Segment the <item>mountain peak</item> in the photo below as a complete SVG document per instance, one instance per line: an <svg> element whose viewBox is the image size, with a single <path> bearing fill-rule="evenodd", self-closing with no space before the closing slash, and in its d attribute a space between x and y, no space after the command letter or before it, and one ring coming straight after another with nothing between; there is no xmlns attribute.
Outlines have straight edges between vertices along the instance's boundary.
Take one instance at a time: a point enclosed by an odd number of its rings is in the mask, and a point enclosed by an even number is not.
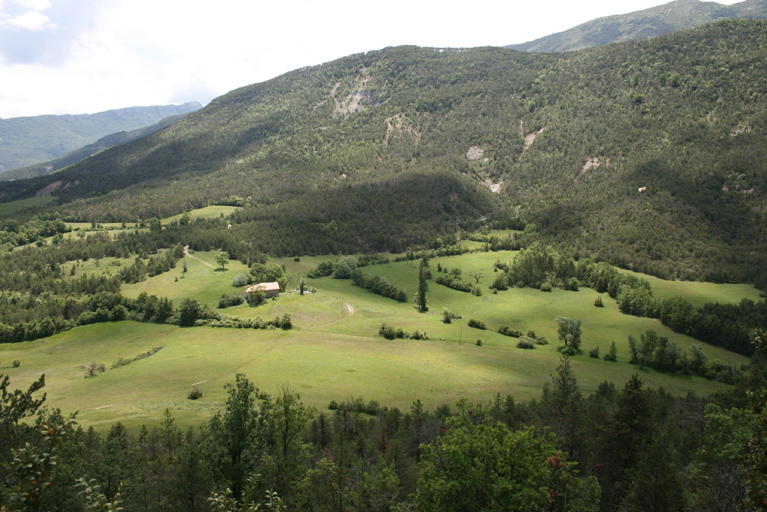
<svg viewBox="0 0 767 512"><path fill-rule="evenodd" d="M749 0L728 6L714 2L706 2L698 0L675 0L662 5L626 14L603 17L582 24L567 30L524 43L509 45L506 48L529 52L559 52L579 50L617 42L658 36L667 33L691 28L722 19L767 19L767 2L763 0Z"/></svg>

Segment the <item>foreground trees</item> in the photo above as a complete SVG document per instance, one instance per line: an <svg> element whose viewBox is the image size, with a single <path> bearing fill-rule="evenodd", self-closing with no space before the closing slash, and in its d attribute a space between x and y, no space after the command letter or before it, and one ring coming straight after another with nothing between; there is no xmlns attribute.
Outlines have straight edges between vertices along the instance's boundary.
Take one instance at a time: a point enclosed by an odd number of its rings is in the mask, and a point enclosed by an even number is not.
<svg viewBox="0 0 767 512"><path fill-rule="evenodd" d="M248 475L253 472L264 454L264 448L270 437L270 428L268 421L272 405L270 397L260 391L242 374L237 374L235 382L225 385L228 396L224 411L215 414L208 424L207 431L209 435L208 444L209 452L213 466L220 478L227 482L235 499L241 498L244 484Z"/></svg>
<svg viewBox="0 0 767 512"><path fill-rule="evenodd" d="M578 479L575 464L567 462L565 454L555 449L556 437L551 434L538 434L531 427L514 431L495 419L482 404L473 404L463 401L458 404L458 415L448 420L449 431L424 448L424 454L419 473L416 505L420 511L447 512L521 510L531 511L562 510L597 511L599 487L594 476L584 480Z"/></svg>
<svg viewBox="0 0 767 512"><path fill-rule="evenodd" d="M761 408L766 371L763 359L754 361L751 374L731 390L702 399L692 394L681 398L645 386L637 375L620 387L606 381L587 397L581 391L569 360L563 359L539 400L519 404L509 395L484 404L459 401L455 415L446 405L430 411L417 400L408 412L357 399L332 404L331 413L307 409L297 394L286 387L270 397L241 373L227 386L225 407L201 427L181 432L169 410L159 427L131 432L118 422L103 435L82 428L56 411L43 411L42 379L26 391L10 392L7 378L1 378L0 443L4 464L0 465L0 505L9 510L42 510L81 511L96 503L119 502L125 510L170 511L238 510L255 507L317 512L434 510L453 511L545 510L550 511L684 511L759 510L764 494L764 408L749 409L749 391Z"/></svg>

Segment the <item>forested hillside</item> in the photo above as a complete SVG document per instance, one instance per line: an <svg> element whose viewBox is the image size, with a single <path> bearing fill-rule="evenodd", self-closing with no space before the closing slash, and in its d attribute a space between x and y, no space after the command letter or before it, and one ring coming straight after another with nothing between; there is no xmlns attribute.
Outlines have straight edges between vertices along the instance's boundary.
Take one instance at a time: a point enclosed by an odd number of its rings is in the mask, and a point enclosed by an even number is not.
<svg viewBox="0 0 767 512"><path fill-rule="evenodd" d="M676 0L665 4L642 10L621 15L608 16L592 20L567 30L524 43L508 45L507 48L531 52L554 52L580 50L597 46L636 39L649 38L676 31L688 29L723 19L767 19L767 3L763 0L747 0L728 5L710 1L688 0Z"/></svg>
<svg viewBox="0 0 767 512"><path fill-rule="evenodd" d="M387 48L292 72L269 81L235 90L169 128L144 139L103 152L53 176L1 184L4 202L53 191L61 203L55 207L67 220L133 221L172 214L210 203L249 205L235 221L251 242L268 248L271 243L267 226L278 225L292 234L289 250L298 254L342 236L344 250L403 249L481 223L534 224L541 238L620 265L665 277L761 281L767 250L765 211L767 108L764 99L767 89L767 28L764 21L725 21L684 32L564 54L530 54L499 48L470 49ZM409 232L408 241L380 235L383 226L392 233Z"/></svg>
<svg viewBox="0 0 767 512"><path fill-rule="evenodd" d="M30 178L50 174L82 160L93 154L113 146L126 143L151 134L167 126L183 117L183 113L167 117L154 124L134 130L113 133L99 139L93 143L77 149L59 158L45 162L0 173L0 180L5 181Z"/></svg>
<svg viewBox="0 0 767 512"><path fill-rule="evenodd" d="M73 115L49 115L0 119L0 173L26 166L55 159L108 135L127 130L134 130L154 124L169 116L185 114L202 107L197 101L180 105L155 106L147 107L130 107L91 114Z"/></svg>

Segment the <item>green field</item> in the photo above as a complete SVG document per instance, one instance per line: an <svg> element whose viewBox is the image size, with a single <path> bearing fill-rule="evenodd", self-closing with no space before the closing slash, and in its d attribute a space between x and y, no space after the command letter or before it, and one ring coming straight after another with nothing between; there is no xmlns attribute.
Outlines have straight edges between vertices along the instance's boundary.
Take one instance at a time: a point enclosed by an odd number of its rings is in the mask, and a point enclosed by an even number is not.
<svg viewBox="0 0 767 512"><path fill-rule="evenodd" d="M759 290L749 284L722 284L703 282L679 281L668 281L652 276L641 274L627 270L619 270L623 273L638 276L650 282L655 295L662 299L677 296L681 296L696 307L701 307L707 303L737 303L745 298L756 302L760 300Z"/></svg>
<svg viewBox="0 0 767 512"><path fill-rule="evenodd" d="M100 223L96 224L85 222L69 222L65 224L73 231L64 234L64 239L75 239L81 231L87 235L96 232L107 232L112 239L118 234L124 232L138 232L145 231L149 228L143 227L139 227L134 223ZM210 206L193 210L188 213L191 219L205 218L214 218L222 216L227 216L242 208L229 206ZM184 214L179 214L173 216L161 219L161 224L166 225L172 222L178 222ZM2 216L2 207L7 206L4 204L0 206L0 216ZM50 244L52 237L47 237L46 242ZM13 205L17 203L23 203L23 201L19 201L15 203L7 203L7 205ZM34 198L35 200L46 198Z"/></svg>
<svg viewBox="0 0 767 512"><path fill-rule="evenodd" d="M597 293L592 290L543 292L527 288L492 293L487 287L493 278L492 262L513 259L514 252L477 253L431 260L431 267L461 268L466 281L471 273L482 272L483 295L478 297L429 282L429 313L418 313L410 303L398 303L352 285L350 281L327 278L306 281L315 291L301 296L295 289L301 276L328 257L278 260L293 277L289 291L257 308L242 305L224 310L229 316L270 318L289 313L296 327L292 331L192 328L124 322L85 326L39 341L0 346L0 366L16 386L24 387L45 372L49 405L69 412L78 411L82 425L106 426L118 420L134 427L159 421L163 410L170 407L182 424L199 424L223 403L223 385L243 371L265 391L275 393L284 385L299 391L304 402L323 409L331 401L357 397L407 409L416 398L433 407L465 397L471 400L488 400L498 391L524 401L538 397L560 360L555 318L560 315L583 319L583 354L574 357L572 364L583 390L590 392L605 379L620 385L637 372L649 386L662 386L670 392L707 394L725 386L699 378L646 370L628 364L627 336L653 329L686 348L696 340L676 334L655 320L620 314L615 302L604 295L605 308L593 306ZM215 307L221 294L242 293L231 285L234 276L248 269L238 261L231 261L224 272L187 257L185 274L182 261L171 271L134 285L123 285L124 296L135 297L144 292L172 298L175 304L188 297ZM364 272L379 274L412 296L416 284L417 264L401 262L365 267ZM109 367L119 356L129 358L160 344L166 348L150 357L86 380L81 366L95 360ZM685 282L679 294L709 301L728 294L736 300L733 286ZM548 338L550 344L529 351L516 348L516 339L494 332L502 324ZM430 341L386 340L376 334L382 323L428 333ZM747 358L704 344L709 359L738 364L747 362ZM598 345L604 354L612 340L618 347L618 363L588 358L587 351ZM117 259L83 262L78 271L115 271ZM463 318L444 325L441 314L443 305L450 308ZM185 397L197 382L206 395L195 402ZM486 322L487 331L468 327L470 317ZM215 252L199 252L193 255L213 265ZM21 367L10 368L10 362L19 359Z"/></svg>
<svg viewBox="0 0 767 512"><path fill-rule="evenodd" d="M192 210L189 214L192 219L203 218L214 218L223 216L227 216L243 208L232 206L225 206L213 205L203 208ZM184 214L179 214L170 217L161 219L162 224L166 224L174 221L178 221L182 218Z"/></svg>
<svg viewBox="0 0 767 512"><path fill-rule="evenodd" d="M41 197L36 197L0 204L0 218L13 215L28 210L34 210L42 208L56 201L56 198L52 196L39 196Z"/></svg>

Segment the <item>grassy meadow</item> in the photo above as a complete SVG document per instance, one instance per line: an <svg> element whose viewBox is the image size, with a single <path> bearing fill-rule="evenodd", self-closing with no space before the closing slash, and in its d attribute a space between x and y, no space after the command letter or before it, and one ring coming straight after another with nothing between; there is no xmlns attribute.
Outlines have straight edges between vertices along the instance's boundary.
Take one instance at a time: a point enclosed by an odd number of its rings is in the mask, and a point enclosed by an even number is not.
<svg viewBox="0 0 767 512"><path fill-rule="evenodd" d="M51 196L41 196L4 203L0 203L0 218L12 215L26 211L33 211L44 207L53 203L56 199Z"/></svg>
<svg viewBox="0 0 767 512"><path fill-rule="evenodd" d="M431 260L431 272L436 275L437 264L449 269L461 268L463 280L473 280L468 274L481 273L482 297L452 290L429 281L429 313L419 313L411 303L399 303L353 285L349 280L306 279L311 292L301 296L296 289L300 278L322 261L336 257L312 257L278 260L292 277L287 292L259 307L241 305L223 310L229 316L270 318L289 313L295 326L293 330L246 330L143 324L128 321L85 326L38 341L0 346L0 371L10 375L14 386L24 387L45 372L49 405L67 412L79 411L79 422L103 429L118 420L133 428L160 422L164 408L172 409L180 424L197 425L223 404L223 385L240 372L246 373L261 389L274 394L284 385L299 392L305 402L322 410L330 401L357 397L407 409L418 398L431 408L466 397L472 400L488 400L499 392L523 400L537 398L560 362L555 318L560 315L583 319L582 353L571 360L583 391L588 393L606 379L620 386L635 372L650 386L659 386L676 393L710 393L725 386L701 378L646 370L628 364L628 337L652 329L685 347L697 341L673 332L655 320L620 314L615 302L605 295L603 309L593 305L597 292L584 288L577 292L558 290L546 293L526 288L493 293L487 288L494 278L492 263L514 259L515 252L480 252ZM243 293L231 285L234 275L247 272L246 265L232 260L224 271L186 257L175 269L137 284L123 286L123 295L134 298L143 292L171 298L176 306L186 297L214 307L222 294ZM365 272L380 275L412 297L417 279L417 263L395 262L362 268ZM686 283L676 291L687 298L705 302L752 295L748 289L705 283ZM516 339L495 333L500 324L546 337L550 344L529 351L516 348ZM431 340L386 340L376 334L382 323L427 333ZM704 344L709 359L738 364L747 362L747 358ZM113 272L118 263L107 259L81 263L78 272ZM604 355L613 340L618 348L618 362L612 363L588 357L588 351L598 345ZM161 344L165 348L149 357L115 369L108 369L119 357L130 358ZM86 380L81 366L93 361L106 364L107 372ZM446 325L442 322L441 308L448 307L463 318ZM197 402L186 398L195 382L205 394ZM216 267L213 252L198 252L191 255ZM471 329L466 323L472 318L486 322L487 330ZM672 290L652 281L659 294ZM10 362L19 359L21 367L11 368Z"/></svg>

